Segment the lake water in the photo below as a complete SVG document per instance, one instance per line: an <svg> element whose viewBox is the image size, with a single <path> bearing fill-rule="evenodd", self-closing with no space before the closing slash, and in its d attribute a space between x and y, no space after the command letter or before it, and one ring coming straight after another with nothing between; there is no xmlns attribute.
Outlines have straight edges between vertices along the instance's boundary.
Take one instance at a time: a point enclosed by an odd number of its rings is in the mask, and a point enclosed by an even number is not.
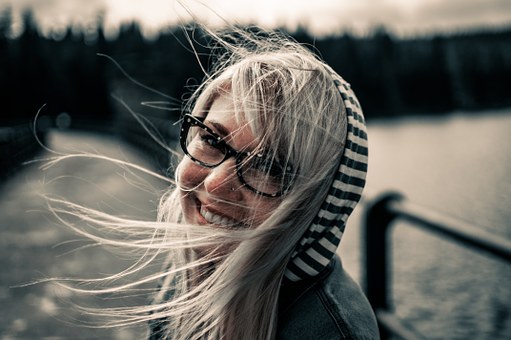
<svg viewBox="0 0 511 340"><path fill-rule="evenodd" d="M469 222L504 238L511 239L511 110L482 112L477 114L456 113L442 118L406 118L373 122L369 124L370 158L366 197L371 197L386 190L398 191L411 201ZM393 230L391 241L393 245L393 269L392 291L395 310L400 317L407 321L428 338L471 339L511 339L511 264L487 256L448 242L428 233L398 222ZM346 268L359 280L363 276L360 270L360 217L363 205L350 222L340 249Z"/></svg>

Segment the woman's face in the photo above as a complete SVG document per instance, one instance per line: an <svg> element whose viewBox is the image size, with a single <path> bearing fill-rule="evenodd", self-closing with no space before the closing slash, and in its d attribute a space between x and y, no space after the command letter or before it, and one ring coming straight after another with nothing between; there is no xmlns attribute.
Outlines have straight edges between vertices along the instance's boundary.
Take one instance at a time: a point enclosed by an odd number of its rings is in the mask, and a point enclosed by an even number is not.
<svg viewBox="0 0 511 340"><path fill-rule="evenodd" d="M229 158L219 165L213 168L204 167L194 162L189 157L184 157L178 168L178 174L181 190L180 197L185 220L188 223L221 227L243 226L248 224L256 226L262 223L274 210L280 202L280 198L274 198L261 196L244 187L236 173L236 161L234 157ZM244 122L237 123L233 110L233 102L231 94L225 94L216 98L212 104L206 117L204 123L225 140L235 150L245 152L253 151L258 143L249 126Z"/></svg>

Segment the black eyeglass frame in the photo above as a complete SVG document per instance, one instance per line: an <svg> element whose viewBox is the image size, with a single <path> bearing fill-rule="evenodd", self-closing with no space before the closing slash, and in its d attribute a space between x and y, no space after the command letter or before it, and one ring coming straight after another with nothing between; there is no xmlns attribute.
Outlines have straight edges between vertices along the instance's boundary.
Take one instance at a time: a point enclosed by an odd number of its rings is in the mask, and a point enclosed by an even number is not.
<svg viewBox="0 0 511 340"><path fill-rule="evenodd" d="M204 123L206 117L199 117L189 114L185 114L182 122L180 134L180 144L183 151L191 160L200 165L207 168L215 168L231 157L234 157L236 162L236 173L242 185L254 193L267 197L279 197L286 193L291 188L291 183L281 190L276 193L270 194L259 191L246 182L242 175L242 163L244 159L251 156L254 157L263 158L264 154L249 152L241 152L236 150L232 147L220 136L205 124ZM218 148L222 148L225 152L224 158L216 164L212 165L201 161L190 154L187 149L187 138L189 130L191 126L196 126L204 130L216 138ZM288 164L286 173L292 173L292 167Z"/></svg>

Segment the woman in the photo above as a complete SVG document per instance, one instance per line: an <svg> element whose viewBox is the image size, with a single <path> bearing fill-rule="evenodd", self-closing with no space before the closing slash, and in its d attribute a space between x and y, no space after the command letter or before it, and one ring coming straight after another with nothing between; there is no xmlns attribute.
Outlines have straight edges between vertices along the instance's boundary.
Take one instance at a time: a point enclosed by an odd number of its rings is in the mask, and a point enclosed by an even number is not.
<svg viewBox="0 0 511 340"><path fill-rule="evenodd" d="M329 67L300 45L276 34L259 38L238 32L236 36L218 39L230 52L199 90L192 111L183 117L180 142L185 155L176 169L176 188L160 206L161 221L186 224L188 245L180 254L171 256L169 269L152 309L151 338L191 339L195 338L256 339L305 339L378 338L378 331L371 309L359 288L343 270L335 251L342 235L347 218L360 198L367 169L367 142L362 111L349 85ZM175 268L187 268L185 274Z"/></svg>
<svg viewBox="0 0 511 340"><path fill-rule="evenodd" d="M175 171L175 182L160 202L158 223L130 221L71 206L104 229L110 228L119 238L115 240L95 237L99 242L142 250L146 257L134 267L112 278L128 276L154 263L162 254L167 259L162 271L130 284L97 292L129 291L139 284L160 280L160 286L151 305L98 311L98 315L120 317L119 325L150 321L150 339L327 339L378 338L377 326L370 306L358 286L344 271L335 253L348 217L359 200L364 185L367 168L367 143L363 115L357 100L348 83L307 49L279 34L273 33L262 35L237 31L227 37L213 35L227 53L221 55L214 69L195 93L182 120L180 143L184 154ZM136 240L125 241L132 235Z"/></svg>

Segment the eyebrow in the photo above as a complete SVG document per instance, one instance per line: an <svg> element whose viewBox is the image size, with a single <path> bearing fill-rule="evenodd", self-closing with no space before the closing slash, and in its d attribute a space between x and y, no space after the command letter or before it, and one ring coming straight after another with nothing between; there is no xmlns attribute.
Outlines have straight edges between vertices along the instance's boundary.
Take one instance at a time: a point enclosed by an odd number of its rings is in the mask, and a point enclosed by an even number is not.
<svg viewBox="0 0 511 340"><path fill-rule="evenodd" d="M245 147L240 149L236 149L229 143L232 143L233 131L231 131L224 126L224 125L217 121L213 120L207 120L207 116L203 122L203 124L204 124L211 128L213 127L214 132L218 134L224 141L226 143L237 152L251 152L254 150L251 148L249 148Z"/></svg>
<svg viewBox="0 0 511 340"><path fill-rule="evenodd" d="M206 119L204 122L204 124L209 126L213 126L218 133L219 134L223 137L225 137L229 135L230 133L228 129L225 126L218 122Z"/></svg>

